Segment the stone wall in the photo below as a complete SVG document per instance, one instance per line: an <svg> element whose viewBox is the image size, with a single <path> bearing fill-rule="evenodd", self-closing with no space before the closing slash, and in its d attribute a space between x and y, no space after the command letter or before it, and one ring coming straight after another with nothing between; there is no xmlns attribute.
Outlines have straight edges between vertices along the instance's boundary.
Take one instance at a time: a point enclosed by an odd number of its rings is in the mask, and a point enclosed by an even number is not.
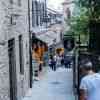
<svg viewBox="0 0 100 100"><path fill-rule="evenodd" d="M13 37L15 40L15 50L16 62L16 66L17 84L17 96L18 100L21 100L22 96L23 98L27 92L27 91L29 88L29 55L29 40L28 17L28 0L21 0L21 6L18 5L18 0L14 0L13 6L11 3L10 5L10 0L0 0L0 100L10 100L10 93L9 70L9 66L8 49L8 40L12 39ZM23 49L24 71L24 75L21 75L20 73L19 56L19 43L18 36L21 34L23 38ZM12 16L12 20L11 18Z"/></svg>

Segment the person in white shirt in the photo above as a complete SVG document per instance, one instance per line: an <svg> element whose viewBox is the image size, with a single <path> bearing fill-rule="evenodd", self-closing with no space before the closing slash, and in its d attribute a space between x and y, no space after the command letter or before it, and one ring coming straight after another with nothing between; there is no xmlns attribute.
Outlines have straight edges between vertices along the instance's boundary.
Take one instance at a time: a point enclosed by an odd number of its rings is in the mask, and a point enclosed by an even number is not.
<svg viewBox="0 0 100 100"><path fill-rule="evenodd" d="M57 55L56 64L57 68L61 67L61 56L59 55Z"/></svg>
<svg viewBox="0 0 100 100"><path fill-rule="evenodd" d="M80 89L79 87L80 91L80 100L100 100L100 74L99 73L95 73L93 70L93 65L91 61L88 61L83 64L82 65L81 70L84 75L85 73L85 75L82 79L80 85Z"/></svg>

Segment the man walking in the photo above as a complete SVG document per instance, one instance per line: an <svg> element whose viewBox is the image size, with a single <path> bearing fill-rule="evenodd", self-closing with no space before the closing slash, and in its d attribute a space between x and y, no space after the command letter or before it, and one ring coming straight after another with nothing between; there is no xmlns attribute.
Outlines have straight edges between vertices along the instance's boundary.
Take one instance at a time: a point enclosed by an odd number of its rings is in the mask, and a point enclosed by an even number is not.
<svg viewBox="0 0 100 100"><path fill-rule="evenodd" d="M100 100L100 74L99 73L95 73L93 70L93 66L91 61L86 61L82 64L81 69L82 75L84 76L81 81L80 86L80 100Z"/></svg>

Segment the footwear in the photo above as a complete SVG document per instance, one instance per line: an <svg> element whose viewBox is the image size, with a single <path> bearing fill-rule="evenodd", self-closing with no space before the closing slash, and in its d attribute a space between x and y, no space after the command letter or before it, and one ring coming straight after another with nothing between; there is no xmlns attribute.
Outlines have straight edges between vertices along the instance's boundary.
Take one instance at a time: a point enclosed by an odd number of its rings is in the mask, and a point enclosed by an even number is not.
<svg viewBox="0 0 100 100"><path fill-rule="evenodd" d="M40 78L36 77L35 76L34 81L39 81L39 79Z"/></svg>

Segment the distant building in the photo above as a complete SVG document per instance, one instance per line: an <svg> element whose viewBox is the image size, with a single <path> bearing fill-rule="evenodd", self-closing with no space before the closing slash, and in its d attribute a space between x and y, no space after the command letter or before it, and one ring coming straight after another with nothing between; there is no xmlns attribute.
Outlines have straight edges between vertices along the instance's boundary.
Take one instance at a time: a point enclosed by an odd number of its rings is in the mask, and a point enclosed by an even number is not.
<svg viewBox="0 0 100 100"><path fill-rule="evenodd" d="M72 12L72 8L71 10L73 3L73 1L71 0L66 0L62 3L63 7L63 23L64 33L70 29L69 24L68 26L69 23L69 19L71 18Z"/></svg>
<svg viewBox="0 0 100 100"><path fill-rule="evenodd" d="M28 0L0 0L0 100L22 100L22 99L26 94L28 91L30 87L30 78L29 63L30 65L29 58L29 36L28 11Z"/></svg>
<svg viewBox="0 0 100 100"><path fill-rule="evenodd" d="M56 24L62 24L62 18L63 18L61 13L59 13L59 12L54 10L50 8L47 8L47 12L48 20L48 26L50 26Z"/></svg>
<svg viewBox="0 0 100 100"><path fill-rule="evenodd" d="M71 51L74 47L74 39L72 35L73 33L71 29L70 22L71 22L70 18L71 20L73 9L72 11L73 5L74 2L71 0L66 0L62 3L63 7L63 34L64 32L63 38L63 42L65 50L65 52Z"/></svg>
<svg viewBox="0 0 100 100"><path fill-rule="evenodd" d="M56 42L57 44L60 40L61 26L60 26L62 21L61 22L62 14L59 14L58 12L51 9L47 7L47 3L46 0L33 0L32 3L32 31L33 39L32 37L33 43L33 48L36 47L40 48L40 47L42 48L42 45L44 45L49 48L49 47L53 47ZM34 67L34 63L33 66L33 70L35 69ZM38 50L40 51L43 49L40 49ZM58 25L59 23L60 25ZM54 29L53 27L54 25ZM34 53L34 50L33 51Z"/></svg>
<svg viewBox="0 0 100 100"><path fill-rule="evenodd" d="M33 28L37 28L38 26L38 28L42 26L45 26L46 19L47 15L46 10L46 0L38 0L40 1L36 0L32 0L32 26Z"/></svg>
<svg viewBox="0 0 100 100"><path fill-rule="evenodd" d="M67 18L71 17L71 13L72 1L70 0L66 0L62 3L63 7L63 13L65 18Z"/></svg>

